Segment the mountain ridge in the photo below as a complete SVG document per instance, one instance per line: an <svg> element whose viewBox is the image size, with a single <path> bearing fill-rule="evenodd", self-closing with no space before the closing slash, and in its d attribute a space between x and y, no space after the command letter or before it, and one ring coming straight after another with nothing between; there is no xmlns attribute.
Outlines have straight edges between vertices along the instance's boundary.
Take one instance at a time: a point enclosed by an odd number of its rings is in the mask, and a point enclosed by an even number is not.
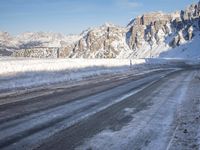
<svg viewBox="0 0 200 150"><path fill-rule="evenodd" d="M80 35L70 35L69 36L55 33L46 33L42 32L32 33L25 33L16 37L11 37L8 33L0 32L0 50L9 51L13 57L38 57L46 58L50 57L74 58L135 58L158 57L188 57L200 58L200 52L194 56L190 56L190 47L188 47L192 42L197 43L196 40L199 40L200 22L200 1L196 4L192 4L184 10L178 11L171 13L160 12L162 11L146 13L137 17L130 21L126 27L123 27L109 23L106 23L102 26L91 28L82 32ZM173 56L171 53L168 55L163 55L172 50L176 50L177 48L181 48L180 52ZM200 44L194 49L197 49Z"/></svg>

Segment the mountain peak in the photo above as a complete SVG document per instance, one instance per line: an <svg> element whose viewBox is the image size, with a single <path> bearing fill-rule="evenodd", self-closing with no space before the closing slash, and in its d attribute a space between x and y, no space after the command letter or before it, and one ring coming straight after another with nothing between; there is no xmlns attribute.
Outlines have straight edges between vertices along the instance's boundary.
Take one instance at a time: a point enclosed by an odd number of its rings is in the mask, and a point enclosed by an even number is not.
<svg viewBox="0 0 200 150"><path fill-rule="evenodd" d="M167 56L162 53L166 52L171 54L174 50L180 51L169 56L175 57L179 56L200 57L200 51L197 55L191 56L189 55L195 50L187 47L187 44L196 43L196 47L200 47L199 41L197 42L200 30L200 0L199 3L191 5L184 10L171 13L165 13L161 11L156 11L143 14L130 21L127 27L123 27L107 22L101 26L88 29L76 36L66 36L54 33L27 33L15 38L5 38L5 32L4 36L0 42L3 48L12 49L13 51L13 48L19 50L14 52L13 56L18 56L35 57L39 55L44 55L38 57L54 57L59 53L58 57L75 58L138 58ZM51 49L52 46L56 49ZM190 49L186 51L185 49Z"/></svg>
<svg viewBox="0 0 200 150"><path fill-rule="evenodd" d="M115 27L116 25L110 22L105 22L103 25L103 26L108 27Z"/></svg>

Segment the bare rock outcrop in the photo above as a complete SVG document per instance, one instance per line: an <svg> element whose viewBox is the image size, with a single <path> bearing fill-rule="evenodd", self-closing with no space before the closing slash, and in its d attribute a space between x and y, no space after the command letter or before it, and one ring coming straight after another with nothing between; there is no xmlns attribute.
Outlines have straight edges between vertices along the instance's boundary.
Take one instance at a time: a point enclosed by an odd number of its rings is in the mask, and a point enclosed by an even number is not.
<svg viewBox="0 0 200 150"><path fill-rule="evenodd" d="M124 48L123 42L120 42L121 39L121 41L124 40L125 42L126 28L116 26L112 24L106 24L102 26L101 27L90 30L88 32L83 38L79 40L75 46L74 53L71 57L76 58L82 57L85 58L115 58L120 52L122 47Z"/></svg>

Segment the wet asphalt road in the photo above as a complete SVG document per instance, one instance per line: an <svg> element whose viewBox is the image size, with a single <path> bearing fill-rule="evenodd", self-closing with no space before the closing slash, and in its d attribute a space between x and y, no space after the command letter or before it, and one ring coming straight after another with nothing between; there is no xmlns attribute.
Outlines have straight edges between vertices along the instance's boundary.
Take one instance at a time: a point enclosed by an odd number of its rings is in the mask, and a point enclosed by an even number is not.
<svg viewBox="0 0 200 150"><path fill-rule="evenodd" d="M191 148L189 144L184 146L184 140L187 144L187 138L183 140L181 135L183 130L189 134L189 129L182 129L180 125L182 121L187 122L188 118L185 118L187 107L193 110L193 105L198 109L196 102L190 103L191 98L198 99L198 81L199 70L158 70L153 72L137 75L129 74L113 76L104 80L103 79L97 82L91 82L88 84L83 84L53 91L45 95L32 98L23 99L23 95L20 96L21 100L16 96L17 101L12 100L16 97L11 97L12 101L5 103L0 104L0 149L61 149L65 150L76 149L136 149L154 149L156 144L158 149L178 149ZM115 137L111 137L110 141L106 140L99 140L99 135L106 130L123 135L123 130L128 126L134 126L131 131L130 135L126 135L124 139L128 138L125 143L116 142ZM198 137L191 141L193 148L198 148ZM197 136L198 130L198 124L197 127L192 130L191 137ZM124 113L127 108L133 110L129 113ZM193 115L198 118L198 110L197 109ZM198 120L192 125L199 123ZM187 102L192 105L186 105ZM180 144L178 148L177 143Z"/></svg>

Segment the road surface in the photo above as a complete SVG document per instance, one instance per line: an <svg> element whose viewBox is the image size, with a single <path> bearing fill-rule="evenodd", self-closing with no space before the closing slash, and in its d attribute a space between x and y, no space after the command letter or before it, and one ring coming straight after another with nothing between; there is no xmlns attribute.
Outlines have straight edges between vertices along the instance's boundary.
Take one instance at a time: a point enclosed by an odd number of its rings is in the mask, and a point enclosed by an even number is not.
<svg viewBox="0 0 200 150"><path fill-rule="evenodd" d="M32 93L4 98L0 98L0 149L11 150L25 150L29 149L48 150L69 150L73 149L82 150L137 150L141 149L152 150L172 150L199 149L200 143L200 70L196 69L184 70L163 69L136 75L130 73L122 75L115 75L95 81L91 81L70 87L57 89L50 91L39 91L46 94L37 96L38 93Z"/></svg>

